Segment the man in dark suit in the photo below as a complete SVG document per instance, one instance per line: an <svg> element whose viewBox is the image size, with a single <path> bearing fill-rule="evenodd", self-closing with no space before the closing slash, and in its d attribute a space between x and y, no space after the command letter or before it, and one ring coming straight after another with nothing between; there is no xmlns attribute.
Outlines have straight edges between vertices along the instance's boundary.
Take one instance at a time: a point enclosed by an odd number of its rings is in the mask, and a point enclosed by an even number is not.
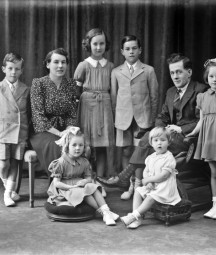
<svg viewBox="0 0 216 255"><path fill-rule="evenodd" d="M173 53L167 60L169 67L171 78L175 86L168 89L164 105L163 105L161 113L156 118L155 126L165 126L172 132L172 142L169 147L174 156L183 151L187 151L189 145L183 141L185 136L193 130L199 120L199 111L196 107L196 98L198 93L202 93L207 90L208 86L191 80L192 72L192 64L190 59L180 54ZM132 156L127 167L117 176L106 180L102 178L97 179L103 184L110 187L121 187L126 188L129 184L129 178L134 173L137 168L144 167L144 163L147 156L153 153L153 149L150 145L148 141L149 132L147 132L141 139Z"/></svg>

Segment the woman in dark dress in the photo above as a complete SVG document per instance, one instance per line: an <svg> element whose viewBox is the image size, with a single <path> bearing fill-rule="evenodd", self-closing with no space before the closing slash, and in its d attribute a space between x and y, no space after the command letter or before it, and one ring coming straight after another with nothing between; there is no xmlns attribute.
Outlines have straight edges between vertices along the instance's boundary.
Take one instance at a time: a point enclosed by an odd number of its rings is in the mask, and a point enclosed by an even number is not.
<svg viewBox="0 0 216 255"><path fill-rule="evenodd" d="M50 73L46 76L33 79L31 90L31 102L32 118L34 133L31 137L30 142L37 155L43 169L48 173L48 167L51 162L61 156L61 151L59 146L54 142L62 136L62 132L69 126L77 126L77 115L76 117L77 109L75 83L74 81L65 77L68 64L68 54L63 48L58 48L48 53L44 61L45 66Z"/></svg>

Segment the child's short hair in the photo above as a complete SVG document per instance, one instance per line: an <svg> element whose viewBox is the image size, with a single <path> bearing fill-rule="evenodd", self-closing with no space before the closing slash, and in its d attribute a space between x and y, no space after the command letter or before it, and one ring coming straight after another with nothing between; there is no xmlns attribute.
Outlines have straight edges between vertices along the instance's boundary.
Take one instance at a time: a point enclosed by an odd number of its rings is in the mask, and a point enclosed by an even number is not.
<svg viewBox="0 0 216 255"><path fill-rule="evenodd" d="M54 53L57 54L65 56L67 65L69 63L68 52L63 48L58 48L56 49L55 49L49 52L46 56L43 62L43 64L47 71L49 71L48 67L47 69L47 64L51 62L51 58Z"/></svg>
<svg viewBox="0 0 216 255"><path fill-rule="evenodd" d="M137 44L140 49L141 45L141 44L139 39L134 35L128 35L124 36L121 42L121 49L125 48L124 47L124 45L126 42L133 41L137 41Z"/></svg>
<svg viewBox="0 0 216 255"><path fill-rule="evenodd" d="M175 53L171 54L167 60L167 64L169 65L180 61L183 61L183 65L184 69L192 69L192 63L190 59L182 54L183 53Z"/></svg>
<svg viewBox="0 0 216 255"><path fill-rule="evenodd" d="M91 42L92 38L98 35L103 35L105 36L105 40L106 44L105 51L108 51L110 47L110 41L109 43L108 38L106 34L102 29L98 28L94 28L92 29L87 33L85 37L82 41L82 45L83 49L87 51L87 52L91 52Z"/></svg>
<svg viewBox="0 0 216 255"><path fill-rule="evenodd" d="M208 84L208 76L210 67L215 66L216 66L216 58L214 59L208 59L204 64L204 69L203 78L205 83Z"/></svg>
<svg viewBox="0 0 216 255"><path fill-rule="evenodd" d="M3 60L3 66L6 67L8 61L9 62L16 63L20 61L22 62L21 65L22 69L24 66L24 60L19 54L13 53L10 53L6 54Z"/></svg>
<svg viewBox="0 0 216 255"><path fill-rule="evenodd" d="M167 138L169 145L171 141L171 134L169 130L165 127L159 126L160 127L156 127L151 130L149 134L149 144L152 145L152 139L156 137L160 137L163 134L165 134Z"/></svg>

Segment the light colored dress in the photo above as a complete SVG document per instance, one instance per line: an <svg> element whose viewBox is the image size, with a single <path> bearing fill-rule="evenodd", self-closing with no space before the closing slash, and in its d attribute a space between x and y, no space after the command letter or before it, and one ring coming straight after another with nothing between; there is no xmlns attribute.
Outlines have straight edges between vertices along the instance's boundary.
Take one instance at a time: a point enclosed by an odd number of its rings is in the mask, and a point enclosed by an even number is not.
<svg viewBox="0 0 216 255"><path fill-rule="evenodd" d="M216 107L216 93L212 90L210 89L204 93L198 94L197 99L197 107L201 110L202 110L203 115L203 119L201 127L199 134L198 141L195 154L194 157L196 159L204 159L207 161L216 161Z"/></svg>
<svg viewBox="0 0 216 255"><path fill-rule="evenodd" d="M176 161L174 157L170 151L165 152L167 153L161 154L156 154L156 152L155 152L147 157L145 161L146 166L143 173L143 177L148 176L154 176L159 174L164 170L169 171L170 175L165 181L157 183L154 183L146 188L146 186L140 187L139 186L136 190L142 195L140 196L146 196L144 195L150 196L156 201L163 204L167 204L174 205L181 201L181 199L177 189L176 177L177 171L175 168L176 166Z"/></svg>
<svg viewBox="0 0 216 255"><path fill-rule="evenodd" d="M112 112L110 94L111 72L113 68L113 63L109 62L105 59L97 61L89 57L82 62L78 65L75 71L74 78L77 82L77 86L83 86L83 92L80 98L80 101L78 113L78 118L81 129L85 136L86 143L91 146L96 147L106 147L114 145L114 129L113 116Z"/></svg>
<svg viewBox="0 0 216 255"><path fill-rule="evenodd" d="M68 157L67 154L63 154L59 159L53 161L50 165L48 170L52 173L51 177L55 178L60 178L62 182L68 185L76 185L77 182L83 179L87 179L87 178L91 177L91 166L89 162L86 158L82 157L75 159L75 160ZM99 185L92 183L88 183L83 187L77 187L67 190L58 189L54 186L54 182L52 182L48 190L48 196L49 194L48 202L49 202L58 206L61 205L65 205L76 206L80 204L83 200L85 196L91 195L98 189Z"/></svg>

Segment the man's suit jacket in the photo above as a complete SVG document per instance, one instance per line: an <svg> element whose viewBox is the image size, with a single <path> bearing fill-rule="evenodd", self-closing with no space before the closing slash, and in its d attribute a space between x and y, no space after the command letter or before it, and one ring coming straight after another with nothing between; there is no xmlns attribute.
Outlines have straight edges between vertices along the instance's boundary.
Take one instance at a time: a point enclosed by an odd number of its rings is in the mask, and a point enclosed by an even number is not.
<svg viewBox="0 0 216 255"><path fill-rule="evenodd" d="M196 107L196 102L197 94L205 92L209 87L209 86L202 84L197 82L191 81L188 86L181 100L180 113L180 117L176 124L174 123L173 112L173 105L174 97L176 93L176 87L174 86L169 89L168 89L164 105L163 105L161 113L158 116L155 123L156 126L165 126L171 124L179 125L182 129L182 133L185 135L191 132L195 127L200 118L199 111Z"/></svg>
<svg viewBox="0 0 216 255"><path fill-rule="evenodd" d="M12 93L5 79L0 84L0 143L8 143L17 144L18 142L27 140L28 136L28 129L30 106L30 101L29 97L30 89L22 82L18 81L17 87L13 96Z"/></svg>
<svg viewBox="0 0 216 255"><path fill-rule="evenodd" d="M155 118L157 113L158 99L158 84L154 68L150 66L145 64L138 60L137 67L131 77L129 69L126 62L113 70L111 76L111 93L112 107L115 112L115 127L118 129L124 130L128 129L131 124L134 116L134 118L140 128L148 128L154 125Z"/></svg>

